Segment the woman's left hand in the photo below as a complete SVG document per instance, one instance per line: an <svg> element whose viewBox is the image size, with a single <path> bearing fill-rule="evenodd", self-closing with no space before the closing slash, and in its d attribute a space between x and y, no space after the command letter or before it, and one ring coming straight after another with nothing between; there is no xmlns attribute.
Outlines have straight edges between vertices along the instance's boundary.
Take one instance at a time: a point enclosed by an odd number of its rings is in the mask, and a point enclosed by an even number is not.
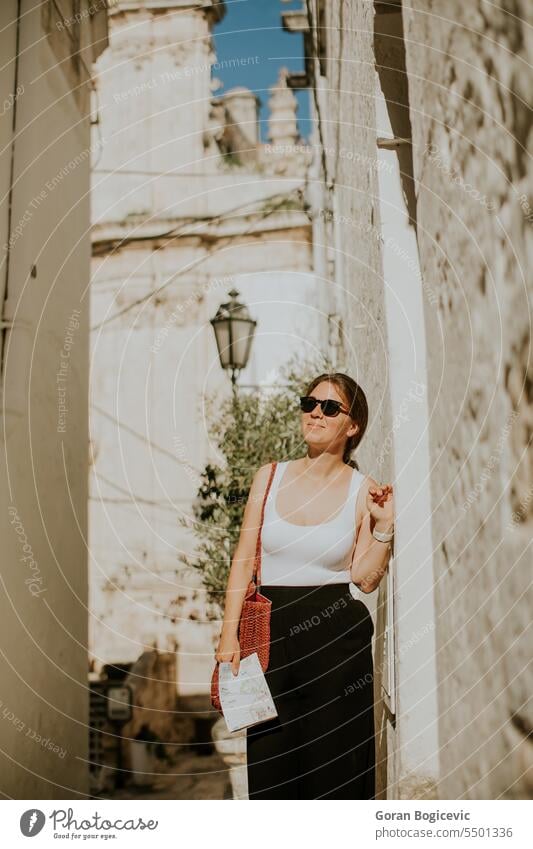
<svg viewBox="0 0 533 849"><path fill-rule="evenodd" d="M375 522L379 522L380 526L386 527L391 527L394 523L394 506L393 489L392 485L385 484L385 485L370 486L368 490L367 499L367 508Z"/></svg>

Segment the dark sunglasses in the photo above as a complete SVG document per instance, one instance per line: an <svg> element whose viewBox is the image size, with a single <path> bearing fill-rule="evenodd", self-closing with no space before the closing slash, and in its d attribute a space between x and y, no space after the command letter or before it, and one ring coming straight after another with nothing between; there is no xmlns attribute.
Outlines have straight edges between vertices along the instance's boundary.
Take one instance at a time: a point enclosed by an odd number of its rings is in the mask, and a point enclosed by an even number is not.
<svg viewBox="0 0 533 849"><path fill-rule="evenodd" d="M328 417L335 417L341 412L348 414L349 411L343 408L340 402L330 399L319 400L313 396L300 396L300 408L302 412L309 413L313 411L318 403L320 404L323 414Z"/></svg>

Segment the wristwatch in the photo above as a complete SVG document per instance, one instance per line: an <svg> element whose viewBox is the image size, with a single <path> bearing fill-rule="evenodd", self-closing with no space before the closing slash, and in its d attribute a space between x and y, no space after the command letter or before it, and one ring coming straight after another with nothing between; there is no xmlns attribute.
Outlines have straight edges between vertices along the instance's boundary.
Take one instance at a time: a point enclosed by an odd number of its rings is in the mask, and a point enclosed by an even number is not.
<svg viewBox="0 0 533 849"><path fill-rule="evenodd" d="M391 542L394 536L394 526L392 526L392 531L385 533L378 531L374 528L372 532L373 537L380 542L387 543Z"/></svg>

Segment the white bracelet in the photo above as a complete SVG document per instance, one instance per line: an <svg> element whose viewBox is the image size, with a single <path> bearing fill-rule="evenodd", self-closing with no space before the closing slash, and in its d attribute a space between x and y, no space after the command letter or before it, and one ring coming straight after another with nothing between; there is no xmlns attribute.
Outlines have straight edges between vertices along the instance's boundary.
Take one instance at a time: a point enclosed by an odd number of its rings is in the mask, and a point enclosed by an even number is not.
<svg viewBox="0 0 533 849"><path fill-rule="evenodd" d="M381 542L386 543L391 542L394 536L394 529L389 533L384 533L377 531L373 528L372 534L375 539Z"/></svg>

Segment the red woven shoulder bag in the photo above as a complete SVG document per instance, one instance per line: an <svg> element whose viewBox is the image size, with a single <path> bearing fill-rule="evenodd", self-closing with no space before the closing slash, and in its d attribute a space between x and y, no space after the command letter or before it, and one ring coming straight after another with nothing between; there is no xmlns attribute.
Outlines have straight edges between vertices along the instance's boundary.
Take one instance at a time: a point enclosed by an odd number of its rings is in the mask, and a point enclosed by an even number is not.
<svg viewBox="0 0 533 849"><path fill-rule="evenodd" d="M261 535L266 501L275 471L277 463L273 461L262 505L261 516L257 539L252 578L248 586L241 610L238 633L241 659L256 651L263 671L268 668L270 649L270 626L271 600L259 592L259 588L261 581ZM222 712L219 694L219 665L217 661L212 675L211 684L211 704L217 711Z"/></svg>

